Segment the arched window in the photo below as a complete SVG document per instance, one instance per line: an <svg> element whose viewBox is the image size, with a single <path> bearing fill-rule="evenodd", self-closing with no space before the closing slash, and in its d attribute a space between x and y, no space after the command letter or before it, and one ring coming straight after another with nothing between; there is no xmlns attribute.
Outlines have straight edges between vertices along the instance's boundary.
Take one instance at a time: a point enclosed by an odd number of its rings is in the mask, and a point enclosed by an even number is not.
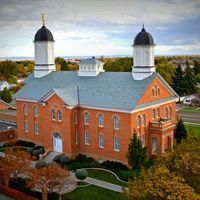
<svg viewBox="0 0 200 200"><path fill-rule="evenodd" d="M118 130L119 128L119 119L116 115L113 119L114 130Z"/></svg>
<svg viewBox="0 0 200 200"><path fill-rule="evenodd" d="M155 84L155 96L157 96L157 86Z"/></svg>
<svg viewBox="0 0 200 200"><path fill-rule="evenodd" d="M169 110L169 117L172 117L172 107L170 105Z"/></svg>
<svg viewBox="0 0 200 200"><path fill-rule="evenodd" d="M158 141L156 137L152 137L152 154L156 154L158 150Z"/></svg>
<svg viewBox="0 0 200 200"><path fill-rule="evenodd" d="M35 105L33 109L34 111L34 117L37 117L38 115L38 107L36 106Z"/></svg>
<svg viewBox="0 0 200 200"><path fill-rule="evenodd" d="M89 115L86 111L84 114L84 123L85 125L89 124Z"/></svg>
<svg viewBox="0 0 200 200"><path fill-rule="evenodd" d="M146 126L146 115L144 113L142 116L142 125L145 126Z"/></svg>
<svg viewBox="0 0 200 200"><path fill-rule="evenodd" d="M74 115L74 124L77 124L77 112L75 112Z"/></svg>
<svg viewBox="0 0 200 200"><path fill-rule="evenodd" d="M26 103L23 107L23 109L24 115L28 115L28 107Z"/></svg>
<svg viewBox="0 0 200 200"><path fill-rule="evenodd" d="M51 116L52 120L55 120L56 118L55 114L55 110L53 108L51 111Z"/></svg>
<svg viewBox="0 0 200 200"><path fill-rule="evenodd" d="M58 121L61 121L62 119L62 114L60 110L59 109L57 114L58 116Z"/></svg>
<svg viewBox="0 0 200 200"><path fill-rule="evenodd" d="M141 126L141 119L140 115L138 115L137 120L137 127L140 128Z"/></svg>
<svg viewBox="0 0 200 200"><path fill-rule="evenodd" d="M153 109L152 112L152 119L156 118L155 117L155 109Z"/></svg>
<svg viewBox="0 0 200 200"><path fill-rule="evenodd" d="M153 99L155 97L155 93L153 88L152 90L152 95Z"/></svg>
<svg viewBox="0 0 200 200"><path fill-rule="evenodd" d="M158 88L158 95L160 95L160 88Z"/></svg>
<svg viewBox="0 0 200 200"><path fill-rule="evenodd" d="M98 117L98 125L99 127L103 127L104 123L103 115L101 114L99 114Z"/></svg>
<svg viewBox="0 0 200 200"><path fill-rule="evenodd" d="M156 117L158 118L160 115L160 108L157 108L156 111Z"/></svg>
<svg viewBox="0 0 200 200"><path fill-rule="evenodd" d="M166 106L165 111L165 118L168 118L169 116L168 108Z"/></svg>

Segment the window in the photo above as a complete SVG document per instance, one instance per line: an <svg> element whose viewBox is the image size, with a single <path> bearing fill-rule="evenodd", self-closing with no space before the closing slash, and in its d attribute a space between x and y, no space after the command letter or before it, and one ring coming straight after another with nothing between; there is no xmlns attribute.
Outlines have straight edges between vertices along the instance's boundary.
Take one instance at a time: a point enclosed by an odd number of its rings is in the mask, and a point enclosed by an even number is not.
<svg viewBox="0 0 200 200"><path fill-rule="evenodd" d="M114 126L114 130L118 130L119 128L119 119L116 115L113 119Z"/></svg>
<svg viewBox="0 0 200 200"><path fill-rule="evenodd" d="M38 115L38 107L36 106L35 105L33 109L34 111L34 117L37 117Z"/></svg>
<svg viewBox="0 0 200 200"><path fill-rule="evenodd" d="M158 149L158 142L156 137L153 137L152 140L152 152L153 154L157 153Z"/></svg>
<svg viewBox="0 0 200 200"><path fill-rule="evenodd" d="M165 111L165 118L168 118L169 116L168 108L166 106Z"/></svg>
<svg viewBox="0 0 200 200"><path fill-rule="evenodd" d="M156 96L155 95L154 89L152 89L152 97Z"/></svg>
<svg viewBox="0 0 200 200"><path fill-rule="evenodd" d="M155 117L155 109L153 109L152 112L152 119L156 118Z"/></svg>
<svg viewBox="0 0 200 200"><path fill-rule="evenodd" d="M160 115L160 108L157 108L156 111L156 117L158 118Z"/></svg>
<svg viewBox="0 0 200 200"><path fill-rule="evenodd" d="M158 95L160 95L160 88L158 88Z"/></svg>
<svg viewBox="0 0 200 200"><path fill-rule="evenodd" d="M98 116L98 125L99 127L103 127L104 121L103 116L104 115L100 114Z"/></svg>
<svg viewBox="0 0 200 200"><path fill-rule="evenodd" d="M172 107L170 105L169 110L169 117L172 117Z"/></svg>
<svg viewBox="0 0 200 200"><path fill-rule="evenodd" d="M145 134L143 134L141 140L143 141L141 141L143 148L146 144L145 137Z"/></svg>
<svg viewBox="0 0 200 200"><path fill-rule="evenodd" d="M85 144L88 145L90 144L90 136L88 131L85 131Z"/></svg>
<svg viewBox="0 0 200 200"><path fill-rule="evenodd" d="M104 136L101 134L99 134L99 146L100 148L104 148Z"/></svg>
<svg viewBox="0 0 200 200"><path fill-rule="evenodd" d="M75 144L78 144L78 131L76 127L75 136Z"/></svg>
<svg viewBox="0 0 200 200"><path fill-rule="evenodd" d="M142 116L142 125L145 126L146 126L146 115L144 113Z"/></svg>
<svg viewBox="0 0 200 200"><path fill-rule="evenodd" d="M155 84L155 96L157 96L157 86Z"/></svg>
<svg viewBox="0 0 200 200"><path fill-rule="evenodd" d="M85 125L89 124L89 115L86 111L84 114L84 123Z"/></svg>
<svg viewBox="0 0 200 200"><path fill-rule="evenodd" d="M114 151L120 151L120 142L118 137L114 137Z"/></svg>
<svg viewBox="0 0 200 200"><path fill-rule="evenodd" d="M140 128L141 126L141 119L140 114L137 118L137 127Z"/></svg>
<svg viewBox="0 0 200 200"><path fill-rule="evenodd" d="M26 120L24 126L24 130L27 134L28 132L28 122Z"/></svg>
<svg viewBox="0 0 200 200"><path fill-rule="evenodd" d="M61 121L62 119L62 114L60 110L58 110L58 121Z"/></svg>
<svg viewBox="0 0 200 200"><path fill-rule="evenodd" d="M26 103L23 107L23 109L24 115L28 115L28 108Z"/></svg>
<svg viewBox="0 0 200 200"><path fill-rule="evenodd" d="M74 124L77 124L77 112L75 112L74 115Z"/></svg>
<svg viewBox="0 0 200 200"><path fill-rule="evenodd" d="M51 113L52 120L55 120L56 118L55 114L55 110L53 109L52 108Z"/></svg>
<svg viewBox="0 0 200 200"><path fill-rule="evenodd" d="M39 133L38 128L38 123L35 122L34 125L34 133L37 134Z"/></svg>

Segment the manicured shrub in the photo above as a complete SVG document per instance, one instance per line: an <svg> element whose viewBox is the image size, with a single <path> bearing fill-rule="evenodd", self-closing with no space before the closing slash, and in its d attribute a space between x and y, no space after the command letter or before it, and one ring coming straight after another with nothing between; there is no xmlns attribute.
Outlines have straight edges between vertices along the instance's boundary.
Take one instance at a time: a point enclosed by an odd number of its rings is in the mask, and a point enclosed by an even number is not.
<svg viewBox="0 0 200 200"><path fill-rule="evenodd" d="M83 162L89 162L87 163L91 162L94 162L95 160L91 157L87 157L86 155L80 154L76 156L78 157L75 158L76 161Z"/></svg>
<svg viewBox="0 0 200 200"><path fill-rule="evenodd" d="M44 152L44 147L39 145L36 145L34 148L34 150L43 149L43 154Z"/></svg>
<svg viewBox="0 0 200 200"><path fill-rule="evenodd" d="M54 162L59 163L60 161L60 159L63 154L60 154L56 155L53 159Z"/></svg>
<svg viewBox="0 0 200 200"><path fill-rule="evenodd" d="M18 140L16 143L16 145L20 146L29 147L35 147L35 144L32 142L22 140Z"/></svg>
<svg viewBox="0 0 200 200"><path fill-rule="evenodd" d="M45 161L41 160L42 161L38 161L35 165L35 166L37 169L47 167L48 165Z"/></svg>
<svg viewBox="0 0 200 200"><path fill-rule="evenodd" d="M34 148L30 148L26 151L32 155L34 150L36 150Z"/></svg>
<svg viewBox="0 0 200 200"><path fill-rule="evenodd" d="M105 161L99 165L102 167L108 169L112 171L120 171L120 170L124 171L128 171L128 167L125 165L119 162L114 161L110 161L109 160Z"/></svg>
<svg viewBox="0 0 200 200"><path fill-rule="evenodd" d="M80 169L76 170L75 174L76 178L82 181L86 178L87 178L88 174L88 172L84 169Z"/></svg>
<svg viewBox="0 0 200 200"><path fill-rule="evenodd" d="M13 140L9 141L5 143L4 143L3 147L9 147L16 146L17 140Z"/></svg>
<svg viewBox="0 0 200 200"><path fill-rule="evenodd" d="M70 158L66 155L62 154L64 155L61 155L60 159L60 163L63 164L68 164L70 162Z"/></svg>
<svg viewBox="0 0 200 200"><path fill-rule="evenodd" d="M38 156L43 153L43 149L37 149L39 150L34 150L33 152L33 156Z"/></svg>
<svg viewBox="0 0 200 200"><path fill-rule="evenodd" d="M117 171L116 173L119 178L124 181L127 181L128 183L129 179L133 179L133 178L138 176L139 174L139 170L133 170L129 171Z"/></svg>

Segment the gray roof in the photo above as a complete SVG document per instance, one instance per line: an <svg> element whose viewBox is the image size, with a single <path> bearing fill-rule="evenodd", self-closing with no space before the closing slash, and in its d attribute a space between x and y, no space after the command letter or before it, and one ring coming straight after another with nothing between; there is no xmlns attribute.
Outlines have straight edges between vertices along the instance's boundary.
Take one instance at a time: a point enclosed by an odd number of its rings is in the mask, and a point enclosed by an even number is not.
<svg viewBox="0 0 200 200"><path fill-rule="evenodd" d="M18 92L13 96L18 99L23 99L34 100L39 101L46 96L53 90L58 96L62 98L65 103L70 106L75 106L79 105L84 106L92 106L104 108L123 109L133 110L137 103L144 93L149 85L155 77L161 77L156 73L143 80L134 80L131 72L107 72L101 73L96 77L78 77L77 72L71 71L62 71L60 72L53 72L48 75L38 79L34 79L33 74L31 74L26 81L27 84Z"/></svg>
<svg viewBox="0 0 200 200"><path fill-rule="evenodd" d="M35 35L34 39L35 43L37 41L54 41L53 35L52 34L49 29L48 29L43 25L37 32Z"/></svg>
<svg viewBox="0 0 200 200"><path fill-rule="evenodd" d="M80 61L80 64L86 65L90 65L103 64L104 62L98 60L94 57L90 58L84 59Z"/></svg>

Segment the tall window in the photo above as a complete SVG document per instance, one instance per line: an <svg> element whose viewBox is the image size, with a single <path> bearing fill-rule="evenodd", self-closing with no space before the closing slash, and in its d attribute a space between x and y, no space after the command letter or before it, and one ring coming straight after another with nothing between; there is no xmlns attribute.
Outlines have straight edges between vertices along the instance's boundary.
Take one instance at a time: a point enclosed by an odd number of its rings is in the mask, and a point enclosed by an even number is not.
<svg viewBox="0 0 200 200"><path fill-rule="evenodd" d="M140 128L141 126L141 119L140 114L137 118L137 127Z"/></svg>
<svg viewBox="0 0 200 200"><path fill-rule="evenodd" d="M152 119L156 118L155 117L155 109L153 109L152 112Z"/></svg>
<svg viewBox="0 0 200 200"><path fill-rule="evenodd" d="M35 134L39 134L38 123L36 121L34 124L34 132Z"/></svg>
<svg viewBox="0 0 200 200"><path fill-rule="evenodd" d="M158 95L160 95L160 88L158 88Z"/></svg>
<svg viewBox="0 0 200 200"><path fill-rule="evenodd" d="M84 114L84 123L85 125L89 124L89 115L86 111Z"/></svg>
<svg viewBox="0 0 200 200"><path fill-rule="evenodd" d="M157 86L155 84L155 96L157 96Z"/></svg>
<svg viewBox="0 0 200 200"><path fill-rule="evenodd" d="M77 112L75 112L74 115L74 124L77 124Z"/></svg>
<svg viewBox="0 0 200 200"><path fill-rule="evenodd" d="M169 110L169 117L172 117L172 107L170 105Z"/></svg>
<svg viewBox="0 0 200 200"><path fill-rule="evenodd" d="M156 111L156 117L158 118L160 115L160 108L157 108Z"/></svg>
<svg viewBox="0 0 200 200"><path fill-rule="evenodd" d="M120 151L120 142L118 137L114 137L114 151Z"/></svg>
<svg viewBox="0 0 200 200"><path fill-rule="evenodd" d="M37 117L38 115L38 107L36 106L35 105L33 109L34 111L34 117Z"/></svg>
<svg viewBox="0 0 200 200"><path fill-rule="evenodd" d="M28 115L28 107L26 103L23 107L23 109L24 115Z"/></svg>
<svg viewBox="0 0 200 200"><path fill-rule="evenodd" d="M145 126L146 126L146 115L144 113L142 116L142 125Z"/></svg>
<svg viewBox="0 0 200 200"><path fill-rule="evenodd" d="M51 116L52 120L55 120L56 118L55 114L55 110L53 108L51 111Z"/></svg>
<svg viewBox="0 0 200 200"><path fill-rule="evenodd" d="M99 134L99 146L100 148L104 148L104 136L101 134Z"/></svg>
<svg viewBox="0 0 200 200"><path fill-rule="evenodd" d="M152 97L155 97L155 92L153 88L152 91Z"/></svg>
<svg viewBox="0 0 200 200"><path fill-rule="evenodd" d="M88 131L85 131L85 144L88 145L90 144L90 136Z"/></svg>
<svg viewBox="0 0 200 200"><path fill-rule="evenodd" d="M29 122L25 121L24 126L24 130L27 134L28 132L28 123Z"/></svg>
<svg viewBox="0 0 200 200"><path fill-rule="evenodd" d="M156 137L152 137L152 152L153 154L157 153L158 147L158 141Z"/></svg>
<svg viewBox="0 0 200 200"><path fill-rule="evenodd" d="M75 144L78 144L78 131L76 127L75 134Z"/></svg>
<svg viewBox="0 0 200 200"><path fill-rule="evenodd" d="M141 141L143 148L146 144L145 134L143 134L141 140Z"/></svg>
<svg viewBox="0 0 200 200"><path fill-rule="evenodd" d="M101 114L99 114L98 117L98 125L99 127L103 127L104 123L103 115Z"/></svg>
<svg viewBox="0 0 200 200"><path fill-rule="evenodd" d="M60 110L59 109L57 115L58 113L58 121L61 121L62 119L62 114Z"/></svg>
<svg viewBox="0 0 200 200"><path fill-rule="evenodd" d="M166 106L165 111L165 118L168 118L169 116L168 108Z"/></svg>
<svg viewBox="0 0 200 200"><path fill-rule="evenodd" d="M118 130L119 128L119 119L116 115L113 119L114 126L114 130Z"/></svg>

